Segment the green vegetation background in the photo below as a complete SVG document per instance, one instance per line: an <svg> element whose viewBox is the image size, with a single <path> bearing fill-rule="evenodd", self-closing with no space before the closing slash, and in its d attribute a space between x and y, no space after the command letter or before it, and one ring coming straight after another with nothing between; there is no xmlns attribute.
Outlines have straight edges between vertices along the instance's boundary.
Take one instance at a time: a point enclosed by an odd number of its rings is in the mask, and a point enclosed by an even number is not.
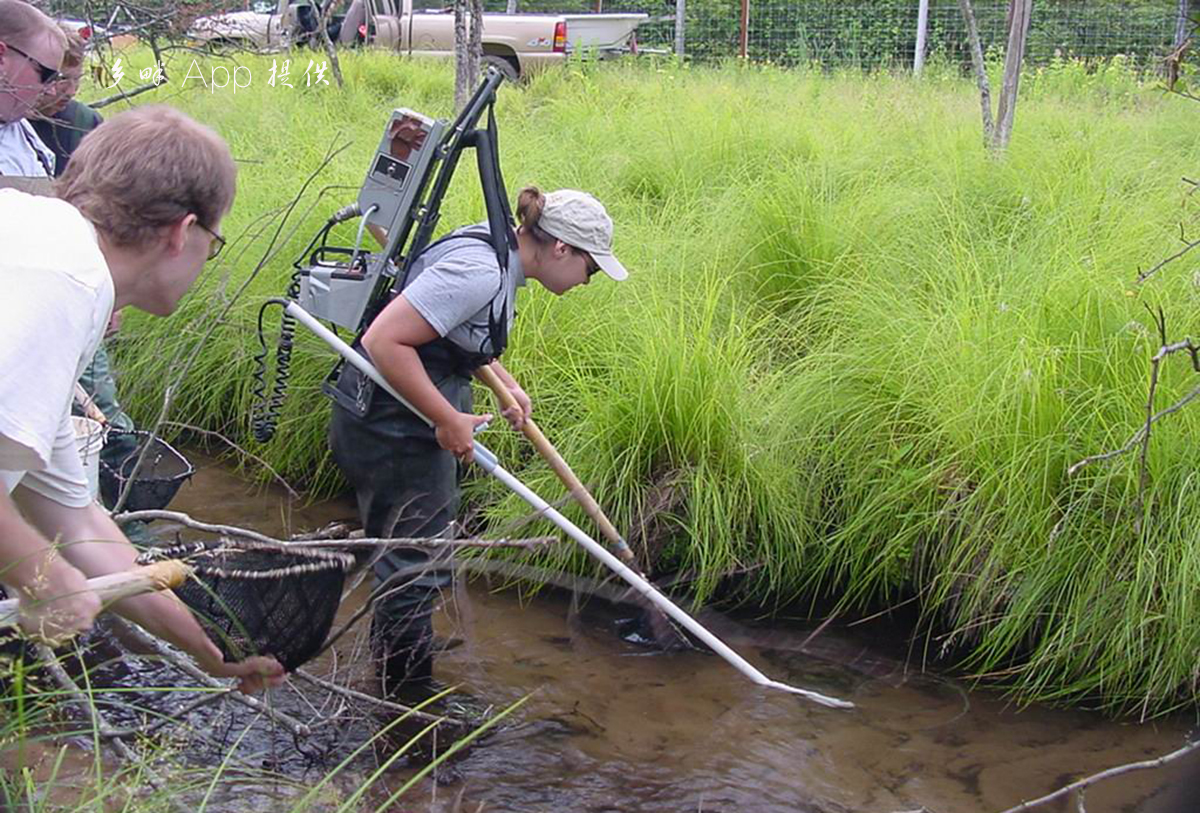
<svg viewBox="0 0 1200 813"><path fill-rule="evenodd" d="M588 189L607 203L616 222L618 252L633 273L625 285L601 280L558 300L534 284L523 293L506 363L533 396L538 422L659 571L690 571L701 602L734 572L741 596L770 606L797 601L857 614L913 600L921 615L917 652L1005 683L1024 699L1099 702L1114 710L1154 713L1194 701L1197 670L1200 484L1196 474L1198 409L1184 410L1159 425L1149 452L1150 487L1140 509L1135 455L1065 476L1071 462L1122 445L1144 421L1150 357L1160 344L1146 305L1164 308L1172 340L1195 331L1200 279L1179 264L1136 286L1135 274L1178 248L1179 223L1193 217L1182 178L1194 172L1199 136L1196 105L1141 84L1118 60L1094 71L1063 61L1026 75L1010 154L997 161L981 147L978 100L970 83L935 61L920 83L903 76L687 68L641 61L615 66L571 66L502 92L498 113L504 169L511 194L525 184ZM141 420L152 420L181 359L208 330L212 335L175 399L171 419L226 433L319 497L341 487L324 445L328 408L318 389L333 360L314 339L301 334L278 438L256 447L248 433L257 308L286 289L292 261L330 212L353 198L392 106L450 116L451 72L445 64L345 53L346 89L304 86L305 52L296 52L291 89L267 84L272 58L247 58L251 87L206 91L178 65L159 97L219 129L240 161L239 197L223 228L234 242L169 321L130 315L118 351L123 393ZM272 226L264 220L288 203L334 145L350 144L322 171L284 232L280 249L225 317L215 316L263 255ZM517 473L554 501L563 491L514 434L498 425L483 437ZM463 171L446 203L445 227L483 219L472 171ZM1158 407L1172 403L1197 383L1189 364L1179 359L1164 369ZM495 521L523 514L522 507L476 479L471 498Z"/></svg>

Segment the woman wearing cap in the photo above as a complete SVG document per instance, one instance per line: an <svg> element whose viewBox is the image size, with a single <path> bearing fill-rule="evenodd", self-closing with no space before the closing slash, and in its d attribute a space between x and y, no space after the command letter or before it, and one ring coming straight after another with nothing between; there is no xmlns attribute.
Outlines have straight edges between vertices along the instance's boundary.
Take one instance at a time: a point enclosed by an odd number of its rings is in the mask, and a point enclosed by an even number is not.
<svg viewBox="0 0 1200 813"><path fill-rule="evenodd" d="M503 350L517 289L533 278L557 296L588 282L598 270L617 281L628 275L612 253L613 224L602 205L591 195L571 189L544 194L529 186L518 197L516 241L504 273L490 241L486 223L461 229L431 245L415 259L406 278L397 281L392 298L362 335L361 348L391 385L434 424L433 429L347 364L337 381L330 437L333 458L353 486L367 538L433 538L446 533L459 508L458 461L470 462L475 428L493 416L472 414L470 375L488 363L521 405L502 414L517 429L532 412L530 398L496 358ZM432 561L427 548L388 548L375 564L376 586L388 582L374 610L372 646L385 695L408 700L423 698L432 686L432 613L440 591L451 583L445 560Z"/></svg>

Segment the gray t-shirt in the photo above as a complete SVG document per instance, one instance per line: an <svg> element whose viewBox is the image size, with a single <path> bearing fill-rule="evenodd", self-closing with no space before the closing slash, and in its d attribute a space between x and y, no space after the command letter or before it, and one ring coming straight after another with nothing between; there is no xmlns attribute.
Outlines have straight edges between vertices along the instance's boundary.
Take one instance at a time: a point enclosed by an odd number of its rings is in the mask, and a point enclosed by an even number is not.
<svg viewBox="0 0 1200 813"><path fill-rule="evenodd" d="M507 298L500 293L500 272L494 251L489 243L473 238L450 239L429 249L414 262L402 293L415 310L441 335L468 352L489 354L493 351L489 337L488 325L493 299L498 312L502 302L507 299L505 318L511 329L517 289L526 283L518 252L510 251ZM487 223L482 223L456 230L456 234L466 231L487 234Z"/></svg>

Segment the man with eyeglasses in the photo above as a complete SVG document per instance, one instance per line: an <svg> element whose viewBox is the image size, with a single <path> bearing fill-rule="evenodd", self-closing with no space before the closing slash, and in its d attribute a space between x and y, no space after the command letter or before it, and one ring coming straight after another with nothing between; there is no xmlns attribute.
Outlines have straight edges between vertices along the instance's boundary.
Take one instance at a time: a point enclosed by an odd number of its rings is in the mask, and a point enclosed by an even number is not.
<svg viewBox="0 0 1200 813"><path fill-rule="evenodd" d="M169 106L148 105L117 114L83 138L57 185L58 198L38 197L12 189L0 189L0 303L0 584L18 598L23 631L53 643L90 627L100 606L84 579L130 569L138 553L105 510L95 503L76 446L69 412L75 383L96 349L113 312L131 306L157 316L169 316L222 243L220 223L233 203L237 171L227 145L215 132ZM282 675L282 667L271 657L255 657L229 664L186 607L166 591L117 601L111 608L192 655L213 676L239 678L243 690L254 691Z"/></svg>
<svg viewBox="0 0 1200 813"><path fill-rule="evenodd" d="M53 20L21 0L0 0L0 174L31 177L54 177L54 154L42 141L25 118L45 91L59 76L59 69L66 46L65 37Z"/></svg>

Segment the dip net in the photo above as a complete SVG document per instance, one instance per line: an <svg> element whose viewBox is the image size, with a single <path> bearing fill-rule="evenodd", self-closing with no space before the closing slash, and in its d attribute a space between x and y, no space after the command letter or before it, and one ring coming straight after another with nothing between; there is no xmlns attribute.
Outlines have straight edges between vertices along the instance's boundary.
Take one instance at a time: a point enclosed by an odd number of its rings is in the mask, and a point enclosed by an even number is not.
<svg viewBox="0 0 1200 813"><path fill-rule="evenodd" d="M272 655L290 672L317 655L326 641L340 602L346 575L355 565L354 555L297 545L222 540L218 542L199 542L151 549L138 558L141 565L165 559L182 559L194 568L195 576L173 591L188 606L229 663L254 655Z"/></svg>
<svg viewBox="0 0 1200 813"><path fill-rule="evenodd" d="M195 473L195 469L185 457L165 441L150 433L140 430L109 430L107 446L119 446L130 451L116 462L101 457L99 478L101 495L106 506L114 506L128 482L128 495L123 509L129 511L154 510L166 507L184 482ZM143 459L141 466L137 466L139 459Z"/></svg>

